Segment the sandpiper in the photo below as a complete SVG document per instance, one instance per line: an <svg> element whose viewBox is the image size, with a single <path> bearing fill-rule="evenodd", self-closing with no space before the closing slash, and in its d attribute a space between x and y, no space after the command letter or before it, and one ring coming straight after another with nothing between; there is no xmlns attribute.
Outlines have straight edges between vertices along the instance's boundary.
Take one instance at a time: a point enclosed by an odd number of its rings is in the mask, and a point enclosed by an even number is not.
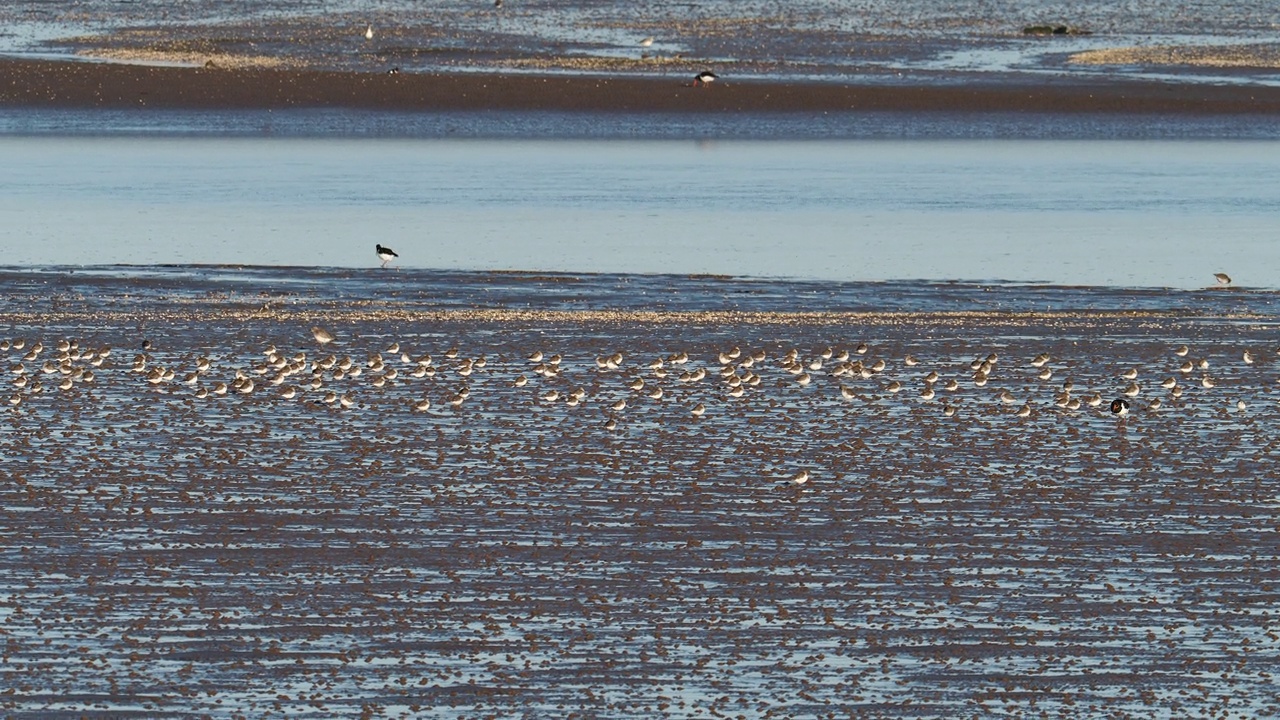
<svg viewBox="0 0 1280 720"><path fill-rule="evenodd" d="M314 338L320 345L324 346L334 341L334 335L325 329L318 326L310 328Z"/></svg>

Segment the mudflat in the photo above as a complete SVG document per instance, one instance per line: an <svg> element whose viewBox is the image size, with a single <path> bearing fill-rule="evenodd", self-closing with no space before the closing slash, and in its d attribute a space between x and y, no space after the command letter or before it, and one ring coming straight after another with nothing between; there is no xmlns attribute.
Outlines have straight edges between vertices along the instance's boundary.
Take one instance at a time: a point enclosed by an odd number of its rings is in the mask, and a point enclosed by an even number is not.
<svg viewBox="0 0 1280 720"><path fill-rule="evenodd" d="M399 110L520 110L731 113L744 112L854 112L863 111L1196 114L1280 114L1280 88L1155 82L1117 79L1093 81L1074 79L1041 83L988 81L961 85L902 85L725 79L705 87L694 87L692 78L576 75L382 73L272 68L185 67L0 58L0 105L81 108L353 108Z"/></svg>
<svg viewBox="0 0 1280 720"><path fill-rule="evenodd" d="M841 307L798 311L789 302L808 287L783 281L520 274L171 267L2 273L0 357L6 362L0 478L0 707L7 713L161 716L608 716L938 716L1007 712L1051 715L1274 715L1278 642L1272 626L1280 576L1276 543L1274 292L1223 290L1196 293L954 285L856 286ZM654 309L636 301L636 287L672 290L696 310ZM1051 296L1053 311L993 311L993 300L1024 308ZM1123 418L1107 408L1118 397L1133 405Z"/></svg>

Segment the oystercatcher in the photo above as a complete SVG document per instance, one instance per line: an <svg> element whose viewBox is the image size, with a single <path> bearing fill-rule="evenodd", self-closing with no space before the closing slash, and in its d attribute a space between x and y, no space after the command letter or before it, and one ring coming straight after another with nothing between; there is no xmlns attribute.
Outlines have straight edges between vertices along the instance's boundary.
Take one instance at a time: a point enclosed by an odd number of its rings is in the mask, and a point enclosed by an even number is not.
<svg viewBox="0 0 1280 720"><path fill-rule="evenodd" d="M1130 406L1130 404L1126 399L1116 398L1110 405L1110 410L1114 415L1123 416L1128 414Z"/></svg>
<svg viewBox="0 0 1280 720"><path fill-rule="evenodd" d="M397 253L391 249L376 243L376 254L382 262L381 267L385 268L393 259L398 257Z"/></svg>
<svg viewBox="0 0 1280 720"><path fill-rule="evenodd" d="M693 84L695 86L705 86L717 80L719 77L712 72L704 70L694 77Z"/></svg>

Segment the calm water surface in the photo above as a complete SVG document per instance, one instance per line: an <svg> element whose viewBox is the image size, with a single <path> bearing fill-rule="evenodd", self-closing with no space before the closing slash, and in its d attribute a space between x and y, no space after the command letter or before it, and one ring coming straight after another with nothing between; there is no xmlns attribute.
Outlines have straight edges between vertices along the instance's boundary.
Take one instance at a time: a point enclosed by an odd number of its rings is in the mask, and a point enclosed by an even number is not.
<svg viewBox="0 0 1280 720"><path fill-rule="evenodd" d="M834 280L933 279L995 279L1089 285L1202 287L1219 271L1230 272L1240 285L1274 287L1280 277L1280 247L1273 240L1280 209L1280 158L1272 141L927 140L783 141L555 141L414 139L0 136L6 171L0 175L0 215L7 239L6 262L17 265L178 264L200 263L369 267L375 242L395 247L405 268L506 269L636 273L704 273Z"/></svg>

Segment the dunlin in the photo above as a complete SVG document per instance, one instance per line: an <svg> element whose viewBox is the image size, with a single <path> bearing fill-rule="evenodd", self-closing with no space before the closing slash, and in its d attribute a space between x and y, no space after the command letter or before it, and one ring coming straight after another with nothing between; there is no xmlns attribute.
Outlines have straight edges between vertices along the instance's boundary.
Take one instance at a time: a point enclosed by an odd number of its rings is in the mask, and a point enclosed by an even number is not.
<svg viewBox="0 0 1280 720"><path fill-rule="evenodd" d="M318 326L311 327L311 332L316 342L323 346L325 346L333 342L335 338L333 334L327 330Z"/></svg>

